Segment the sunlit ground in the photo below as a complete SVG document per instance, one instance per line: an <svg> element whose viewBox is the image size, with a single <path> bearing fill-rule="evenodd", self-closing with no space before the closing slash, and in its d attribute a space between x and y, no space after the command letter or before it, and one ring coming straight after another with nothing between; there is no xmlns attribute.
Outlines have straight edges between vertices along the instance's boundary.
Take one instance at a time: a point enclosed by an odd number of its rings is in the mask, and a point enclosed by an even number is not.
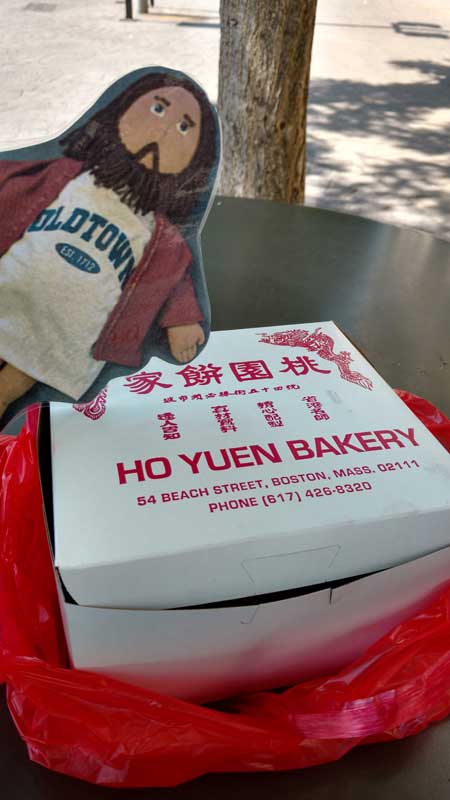
<svg viewBox="0 0 450 800"><path fill-rule="evenodd" d="M313 56L309 109L307 202L399 224L411 225L450 239L450 5L435 1L391 0L319 0ZM124 23L124 3L113 0L0 0L0 28L2 32L0 106L0 145L3 149L50 137L68 127L119 75L138 67L160 63L188 71L204 86L214 101L217 96L219 39L218 0L155 0L158 16ZM179 11L172 20L161 15L170 6Z"/></svg>

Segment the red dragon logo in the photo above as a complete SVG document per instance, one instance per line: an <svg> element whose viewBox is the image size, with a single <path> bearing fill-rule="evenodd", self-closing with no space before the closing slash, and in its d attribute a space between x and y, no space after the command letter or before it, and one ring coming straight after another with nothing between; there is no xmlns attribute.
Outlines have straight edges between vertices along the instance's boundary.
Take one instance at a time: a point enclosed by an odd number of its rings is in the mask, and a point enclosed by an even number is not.
<svg viewBox="0 0 450 800"><path fill-rule="evenodd" d="M269 334L261 333L259 341L262 343L281 346L300 347L315 353L322 358L336 365L342 379L358 385L365 389L372 390L373 384L371 380L358 372L351 370L349 366L353 359L349 351L334 352L335 343L332 337L322 332L319 326L312 333L304 329L296 329Z"/></svg>
<svg viewBox="0 0 450 800"><path fill-rule="evenodd" d="M88 418L93 420L97 420L103 416L106 410L107 390L106 386L92 401L81 404L74 404L73 407L76 411L81 413Z"/></svg>

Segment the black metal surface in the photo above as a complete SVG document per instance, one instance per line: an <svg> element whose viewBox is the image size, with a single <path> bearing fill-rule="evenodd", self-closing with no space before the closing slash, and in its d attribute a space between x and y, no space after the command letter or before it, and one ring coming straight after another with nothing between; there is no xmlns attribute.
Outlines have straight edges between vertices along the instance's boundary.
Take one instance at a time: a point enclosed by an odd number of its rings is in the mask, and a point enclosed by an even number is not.
<svg viewBox="0 0 450 800"><path fill-rule="evenodd" d="M133 19L133 17L132 0L125 0L126 14L126 19Z"/></svg>
<svg viewBox="0 0 450 800"><path fill-rule="evenodd" d="M290 207L270 203L219 199L211 212L203 237L205 262L213 312L213 330L305 322L334 319L357 344L389 383L424 395L450 414L450 245L425 234L326 211ZM192 800L225 800L239 793L262 800L284 797L306 800L381 800L448 800L450 793L450 719L411 739L356 749L339 762L295 773L209 776L172 790L121 791L120 797ZM0 696L0 791L7 800L94 800L111 797L111 791L48 772L28 761L24 745L16 732Z"/></svg>

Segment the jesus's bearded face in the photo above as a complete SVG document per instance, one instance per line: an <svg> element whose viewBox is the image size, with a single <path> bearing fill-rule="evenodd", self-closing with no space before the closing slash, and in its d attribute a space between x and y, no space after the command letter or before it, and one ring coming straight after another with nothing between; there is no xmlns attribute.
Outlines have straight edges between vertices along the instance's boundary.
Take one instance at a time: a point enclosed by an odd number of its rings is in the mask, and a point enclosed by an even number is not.
<svg viewBox="0 0 450 800"><path fill-rule="evenodd" d="M61 142L64 155L83 162L83 169L92 173L97 185L113 189L123 202L135 211L145 215L151 212L167 215L172 222L182 225L187 234L194 230L203 211L204 196L211 185L210 176L218 157L219 138L213 111L204 92L186 77L177 78L161 73L152 73L138 80L81 126L70 132Z"/></svg>
<svg viewBox="0 0 450 800"><path fill-rule="evenodd" d="M167 174L177 175L190 165L199 143L201 122L201 111L199 103L191 93L181 86L170 86L147 92L133 102L119 120L118 131L121 142L137 161L151 171Z"/></svg>

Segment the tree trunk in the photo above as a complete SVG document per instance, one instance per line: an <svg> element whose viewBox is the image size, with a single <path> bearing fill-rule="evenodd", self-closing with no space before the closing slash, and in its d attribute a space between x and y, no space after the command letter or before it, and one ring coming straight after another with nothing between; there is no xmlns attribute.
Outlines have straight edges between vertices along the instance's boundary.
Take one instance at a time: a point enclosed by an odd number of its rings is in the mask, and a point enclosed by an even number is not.
<svg viewBox="0 0 450 800"><path fill-rule="evenodd" d="M267 198L302 204L304 198L306 147L306 115L310 65L317 0L221 0L221 38L218 105L223 125L224 141L223 163L220 190L225 195Z"/></svg>

